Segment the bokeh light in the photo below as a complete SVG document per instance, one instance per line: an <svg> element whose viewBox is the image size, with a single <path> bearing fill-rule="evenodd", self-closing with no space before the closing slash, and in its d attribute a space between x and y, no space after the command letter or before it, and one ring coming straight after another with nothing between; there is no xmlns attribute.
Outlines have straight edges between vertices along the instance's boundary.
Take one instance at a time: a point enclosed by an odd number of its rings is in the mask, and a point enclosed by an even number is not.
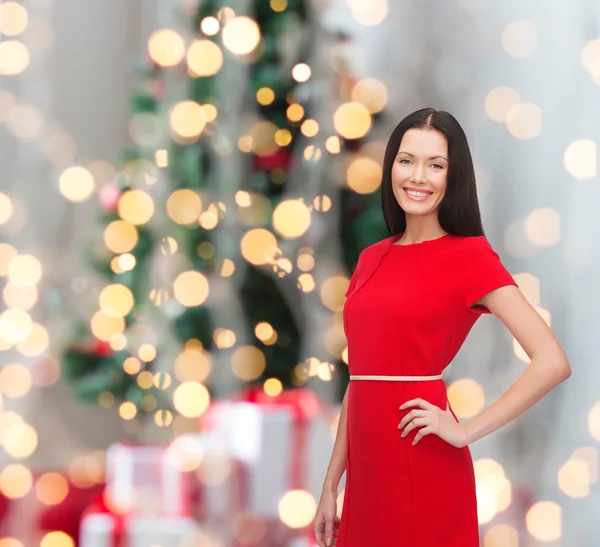
<svg viewBox="0 0 600 547"><path fill-rule="evenodd" d="M243 55L250 53L256 48L261 38L260 30L255 20L245 16L239 16L228 21L225 25L222 32L223 42L226 48L234 54Z"/></svg>
<svg viewBox="0 0 600 547"><path fill-rule="evenodd" d="M264 353L258 348L254 346L241 346L235 350L231 358L231 363L232 369L235 375L242 380L247 381L254 381L262 375L266 367L266 359Z"/></svg>
<svg viewBox="0 0 600 547"><path fill-rule="evenodd" d="M199 306L206 300L209 294L209 286L207 278L199 272L195 271L188 271L180 274L173 283L173 290L175 298L182 304L188 307Z"/></svg>
<svg viewBox="0 0 600 547"><path fill-rule="evenodd" d="M202 210L202 202L200 196L195 192L189 189L181 189L173 192L169 197L167 201L167 214L175 223L183 225L197 223Z"/></svg>
<svg viewBox="0 0 600 547"><path fill-rule="evenodd" d="M223 64L223 55L219 46L210 40L196 40L190 46L187 53L187 60L188 66L193 76L202 77L213 76L220 70Z"/></svg>
<svg viewBox="0 0 600 547"><path fill-rule="evenodd" d="M370 130L372 122L371 116L368 109L360 103L354 102L350 102L344 104L339 107L334 114L334 125L337 132L343 137L349 139L357 139L363 137Z"/></svg>
<svg viewBox="0 0 600 547"><path fill-rule="evenodd" d="M314 517L317 508L315 499L311 494L303 490L292 490L285 493L279 502L278 507L279 517L285 524L291 528L302 528L310 524Z"/></svg>
<svg viewBox="0 0 600 547"><path fill-rule="evenodd" d="M24 6L14 1L7 1L0 4L0 33L7 36L15 36L24 32L27 27L29 20L28 12Z"/></svg>
<svg viewBox="0 0 600 547"><path fill-rule="evenodd" d="M529 533L536 539L540 541L555 541L561 538L563 529L562 524L562 509L560 505L553 501L541 501L534 504L529 510L526 515L526 526Z"/></svg>
<svg viewBox="0 0 600 547"><path fill-rule="evenodd" d="M174 133L175 138L179 137L186 142L197 139L203 131L207 122L205 112L201 105L194 101L188 100L177 103L173 106L170 112L170 125Z"/></svg>
<svg viewBox="0 0 600 547"><path fill-rule="evenodd" d="M597 143L589 139L583 139L572 142L568 145L564 153L563 160L564 166L568 173L575 178L582 180L594 178L597 176Z"/></svg>
<svg viewBox="0 0 600 547"><path fill-rule="evenodd" d="M154 203L152 197L147 193L141 190L130 190L123 193L120 197L118 203L118 213L123 220L134 225L141 225L146 223L151 219L154 214Z"/></svg>
<svg viewBox="0 0 600 547"><path fill-rule="evenodd" d="M152 33L148 41L148 52L153 61L159 65L164 67L175 66L182 60L185 54L185 43L181 35L171 29L161 29Z"/></svg>
<svg viewBox="0 0 600 547"><path fill-rule="evenodd" d="M502 44L505 51L514 58L524 58L533 55L537 49L537 28L531 21L516 21L509 24L502 33Z"/></svg>
<svg viewBox="0 0 600 547"><path fill-rule="evenodd" d="M0 42L0 75L16 75L21 73L28 67L30 60L30 56L28 48L21 42L16 40L8 40Z"/></svg>
<svg viewBox="0 0 600 547"><path fill-rule="evenodd" d="M191 381L187 381L179 385L175 390L173 394L173 400L175 408L181 415L190 418L198 417L204 413L208 407L210 402L210 396L206 387L202 383Z"/></svg>
<svg viewBox="0 0 600 547"><path fill-rule="evenodd" d="M309 209L302 201L295 199L281 201L275 209L273 213L273 227L282 237L289 238L297 238L303 235L309 228L311 221L311 215Z"/></svg>
<svg viewBox="0 0 600 547"><path fill-rule="evenodd" d="M485 394L483 388L474 380L467 378L453 381L448 388L448 398L452 409L458 418L469 418L478 414L485 404Z"/></svg>
<svg viewBox="0 0 600 547"><path fill-rule="evenodd" d="M91 196L94 190L94 179L91 173L83 167L79 166L74 166L64 170L59 179L59 188L62 195L71 202L82 202L88 200Z"/></svg>

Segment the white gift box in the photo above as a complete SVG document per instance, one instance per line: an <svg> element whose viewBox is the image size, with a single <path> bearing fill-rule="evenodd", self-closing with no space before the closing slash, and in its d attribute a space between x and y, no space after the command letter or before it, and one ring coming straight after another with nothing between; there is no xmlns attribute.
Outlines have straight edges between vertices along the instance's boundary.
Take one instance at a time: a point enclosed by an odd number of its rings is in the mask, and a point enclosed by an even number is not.
<svg viewBox="0 0 600 547"><path fill-rule="evenodd" d="M277 518L279 514L279 503L284 494L293 489L301 489L310 493L318 502L334 443L331 420L335 410L326 417L320 413L301 423L290 407L283 405L264 406L249 402L220 401L211 407L208 427L197 437L205 454L231 458L246 464L246 508L266 518ZM231 506L229 484L218 487L206 487L206 502L209 512L221 514Z"/></svg>
<svg viewBox="0 0 600 547"><path fill-rule="evenodd" d="M110 446L107 452L106 487L111 506L121 512L133 513L142 515L179 516L189 516L189 495L184 473L174 466L172 459L167 456L167 447L159 446L145 446L129 445L117 443Z"/></svg>
<svg viewBox="0 0 600 547"><path fill-rule="evenodd" d="M119 517L106 513L99 513L85 515L81 522L80 537L80 547L157 547L190 547L198 545L195 536L200 530L199 524L189 517L178 517L134 516ZM117 518L123 518L125 525L124 537L120 541L115 534L115 526L117 526ZM221 545L216 542L210 545Z"/></svg>

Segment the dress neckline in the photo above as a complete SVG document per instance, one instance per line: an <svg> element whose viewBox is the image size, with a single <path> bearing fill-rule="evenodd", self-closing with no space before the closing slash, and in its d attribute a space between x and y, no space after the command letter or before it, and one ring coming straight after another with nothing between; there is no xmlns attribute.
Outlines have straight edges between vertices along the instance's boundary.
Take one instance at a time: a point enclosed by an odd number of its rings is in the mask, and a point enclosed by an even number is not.
<svg viewBox="0 0 600 547"><path fill-rule="evenodd" d="M408 244L398 244L395 242L402 237L404 233L400 233L392 239L390 247L394 247L407 248L427 245L435 243L451 237L451 234L446 234L437 238L430 240L426 240L421 242L417 242Z"/></svg>

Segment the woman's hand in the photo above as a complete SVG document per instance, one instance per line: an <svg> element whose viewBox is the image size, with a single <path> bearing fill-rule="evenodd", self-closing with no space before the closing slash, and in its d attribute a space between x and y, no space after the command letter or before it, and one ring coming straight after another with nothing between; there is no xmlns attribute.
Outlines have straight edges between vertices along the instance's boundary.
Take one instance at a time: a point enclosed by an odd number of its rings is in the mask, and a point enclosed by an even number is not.
<svg viewBox="0 0 600 547"><path fill-rule="evenodd" d="M467 432L464 425L457 422L449 409L443 410L437 406L425 400L418 398L419 399L409 400L399 407L402 410L412 407L417 407L406 414L398 425L398 429L404 429L401 436L404 437L412 430L418 427L422 428L416 434L412 444L416 445L422 437L433 433L454 447L461 448L468 444Z"/></svg>
<svg viewBox="0 0 600 547"><path fill-rule="evenodd" d="M315 538L319 547L329 547L335 545L339 524L339 519L337 516L337 496L330 492L323 491L315 516L314 523L314 530Z"/></svg>

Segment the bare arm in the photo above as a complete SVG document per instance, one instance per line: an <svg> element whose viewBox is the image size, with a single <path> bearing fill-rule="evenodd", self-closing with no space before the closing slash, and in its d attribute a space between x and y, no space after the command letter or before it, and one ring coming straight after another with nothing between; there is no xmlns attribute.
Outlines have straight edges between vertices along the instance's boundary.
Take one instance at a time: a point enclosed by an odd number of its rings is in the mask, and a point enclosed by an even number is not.
<svg viewBox="0 0 600 547"><path fill-rule="evenodd" d="M517 288L512 285L494 290L479 301L502 321L520 344L530 359L530 363L518 379L501 397L466 424L466 432L468 443L474 442L510 422L535 404L552 389L569 377L571 373L571 367L563 350L549 327Z"/></svg>
<svg viewBox="0 0 600 547"><path fill-rule="evenodd" d="M346 467L346 434L347 412L347 403L349 388L351 386L348 385L342 402L339 421L333 450L323 486L323 490L332 493L337 496L338 486Z"/></svg>

